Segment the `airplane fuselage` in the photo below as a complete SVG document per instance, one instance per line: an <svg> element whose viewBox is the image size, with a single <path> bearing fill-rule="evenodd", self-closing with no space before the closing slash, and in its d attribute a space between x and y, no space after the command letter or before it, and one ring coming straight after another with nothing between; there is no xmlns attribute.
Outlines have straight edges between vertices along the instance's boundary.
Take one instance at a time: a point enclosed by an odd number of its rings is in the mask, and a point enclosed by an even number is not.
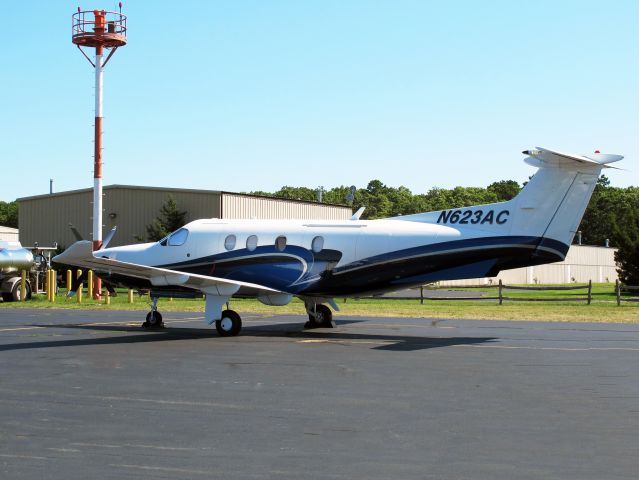
<svg viewBox="0 0 639 480"><path fill-rule="evenodd" d="M507 216L501 215L506 219L500 224L491 225L491 232L474 225L446 225L397 219L328 221L234 220L207 219L194 221L160 242L123 247L106 248L100 256L131 263L261 285L295 295L340 297L390 291L444 279L482 277L505 268L561 260L568 247L558 244L555 253L537 249L541 239L533 237L509 236ZM495 225L503 228L503 235L495 235ZM127 279L119 277L111 280L126 284ZM239 294L250 294L250 289L244 288Z"/></svg>

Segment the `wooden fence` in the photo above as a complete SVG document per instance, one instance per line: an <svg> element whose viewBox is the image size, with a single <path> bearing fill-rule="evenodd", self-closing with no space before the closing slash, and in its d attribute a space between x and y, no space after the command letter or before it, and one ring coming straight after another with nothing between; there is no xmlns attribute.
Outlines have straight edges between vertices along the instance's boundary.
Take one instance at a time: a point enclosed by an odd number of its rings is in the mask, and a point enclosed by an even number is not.
<svg viewBox="0 0 639 480"><path fill-rule="evenodd" d="M616 279L615 289L617 305L620 306L622 301L627 302L639 302L639 286L634 286L624 285L617 280ZM629 293L630 297L626 296L622 296L622 292Z"/></svg>
<svg viewBox="0 0 639 480"><path fill-rule="evenodd" d="M455 287L458 288L475 288L479 289L494 288L498 289L498 296L472 296L462 297L458 296L452 297L430 297L425 299L436 301L441 300L476 300L498 300L500 306L505 301L531 301L564 302L569 301L586 302L589 306L592 301L592 281L590 280L588 284L563 286L524 286L504 285L500 279L498 285L490 285L463 287ZM557 291L580 290L585 290L584 295L585 296L552 298L518 297L507 296L503 293L508 290L523 291ZM424 304L424 287L420 287L420 303ZM638 291L639 287L635 287ZM639 301L638 299L632 301Z"/></svg>

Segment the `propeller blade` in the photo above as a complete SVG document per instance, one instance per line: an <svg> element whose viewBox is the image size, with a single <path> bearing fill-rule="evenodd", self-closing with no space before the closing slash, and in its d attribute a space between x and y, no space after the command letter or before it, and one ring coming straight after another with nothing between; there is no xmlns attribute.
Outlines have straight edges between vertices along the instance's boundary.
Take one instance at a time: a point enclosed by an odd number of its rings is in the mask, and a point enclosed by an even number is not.
<svg viewBox="0 0 639 480"><path fill-rule="evenodd" d="M81 241L84 240L84 239L75 226L71 223L68 224L68 225L75 237L77 241Z"/></svg>
<svg viewBox="0 0 639 480"><path fill-rule="evenodd" d="M65 295L69 298L73 297L76 293L81 284L87 281L88 277L88 271L84 270L83 269L81 276L73 279L70 291Z"/></svg>
<svg viewBox="0 0 639 480"><path fill-rule="evenodd" d="M108 291L110 296L113 297L117 297L117 293L113 286L110 283L103 280L102 284L104 288Z"/></svg>
<svg viewBox="0 0 639 480"><path fill-rule="evenodd" d="M103 242L101 248L100 246L100 250L106 248L114 236L116 232L117 228L115 225L107 235Z"/></svg>

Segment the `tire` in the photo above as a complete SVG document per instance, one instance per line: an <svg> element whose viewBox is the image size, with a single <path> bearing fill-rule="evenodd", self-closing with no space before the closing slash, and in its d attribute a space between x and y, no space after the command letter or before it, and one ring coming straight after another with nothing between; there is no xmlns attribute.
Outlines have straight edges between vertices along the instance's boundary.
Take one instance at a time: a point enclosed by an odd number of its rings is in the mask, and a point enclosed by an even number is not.
<svg viewBox="0 0 639 480"><path fill-rule="evenodd" d="M145 323L142 326L146 328L157 329L165 327L162 320L162 316L160 312L156 311L154 312L152 311L147 314Z"/></svg>
<svg viewBox="0 0 639 480"><path fill-rule="evenodd" d="M332 311L325 305L321 304L316 306L315 316L310 314L309 313L309 317L310 325L315 328L333 328L334 325L332 319Z"/></svg>
<svg viewBox="0 0 639 480"><path fill-rule="evenodd" d="M10 301L21 301L21 281L15 283L12 289L10 296ZM25 285L25 293L26 299L31 298L31 289L28 281ZM5 299L4 294L3 295L3 299Z"/></svg>
<svg viewBox="0 0 639 480"><path fill-rule="evenodd" d="M231 310L224 310L222 313L221 319L215 322L216 329L218 333L221 337L225 337L234 336L238 335L242 327L241 317L235 311Z"/></svg>

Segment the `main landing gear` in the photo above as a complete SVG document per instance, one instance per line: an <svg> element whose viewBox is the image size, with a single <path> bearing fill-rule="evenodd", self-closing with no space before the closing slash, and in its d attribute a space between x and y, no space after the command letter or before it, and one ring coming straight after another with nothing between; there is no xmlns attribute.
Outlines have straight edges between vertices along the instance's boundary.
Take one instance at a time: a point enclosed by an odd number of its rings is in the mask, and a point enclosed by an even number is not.
<svg viewBox="0 0 639 480"><path fill-rule="evenodd" d="M232 310L227 309L222 312L221 319L216 321L215 322L216 329L220 336L225 337L231 336L235 336L239 334L242 326L241 318L239 314Z"/></svg>
<svg viewBox="0 0 639 480"><path fill-rule="evenodd" d="M157 311L157 303L159 299L158 297L152 297L150 306L151 310L146 317L146 321L142 325L143 328L152 329L160 329L164 328L164 324L162 320L162 316L160 312Z"/></svg>
<svg viewBox="0 0 639 480"><path fill-rule="evenodd" d="M307 311L309 320L305 323L304 327L308 329L315 328L334 328L335 324L332 318L332 312L328 306L321 304L306 304L306 311Z"/></svg>

